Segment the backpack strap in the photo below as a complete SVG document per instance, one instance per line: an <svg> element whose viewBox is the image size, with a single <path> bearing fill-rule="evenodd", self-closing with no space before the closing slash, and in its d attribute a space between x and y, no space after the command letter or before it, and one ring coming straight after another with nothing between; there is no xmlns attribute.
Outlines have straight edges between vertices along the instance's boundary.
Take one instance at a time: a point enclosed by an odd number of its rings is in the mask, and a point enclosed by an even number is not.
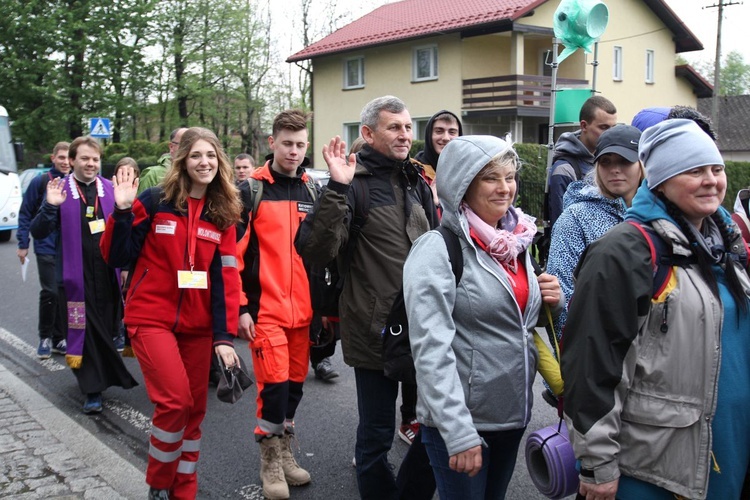
<svg viewBox="0 0 750 500"><path fill-rule="evenodd" d="M308 175L306 180L305 185L309 192L312 199L313 203L317 201L317 188L313 179Z"/></svg>
<svg viewBox="0 0 750 500"><path fill-rule="evenodd" d="M458 285L461 279L463 271L463 256L459 237L454 232L442 225L440 225L435 229L441 234L445 241L452 270L455 277L456 286Z"/></svg>
<svg viewBox="0 0 750 500"><path fill-rule="evenodd" d="M262 197L263 189L263 184L260 180L250 177L247 179L250 186L250 193L252 204L252 210L253 218L259 207L260 202Z"/></svg>
<svg viewBox="0 0 750 500"><path fill-rule="evenodd" d="M364 179L360 176L355 176L350 187L349 193L354 210L353 216L349 228L349 237L343 253L342 263L340 267L338 288L343 290L343 282L351 264L358 240L369 215L370 199L369 186L366 186Z"/></svg>
<svg viewBox="0 0 750 500"><path fill-rule="evenodd" d="M670 265L671 253L663 239L655 233L653 229L649 227L645 227L641 224L634 221L626 221L639 230L648 244L651 256L653 271L653 278L652 297L655 298L659 297L666 287L670 280L673 270L672 265Z"/></svg>

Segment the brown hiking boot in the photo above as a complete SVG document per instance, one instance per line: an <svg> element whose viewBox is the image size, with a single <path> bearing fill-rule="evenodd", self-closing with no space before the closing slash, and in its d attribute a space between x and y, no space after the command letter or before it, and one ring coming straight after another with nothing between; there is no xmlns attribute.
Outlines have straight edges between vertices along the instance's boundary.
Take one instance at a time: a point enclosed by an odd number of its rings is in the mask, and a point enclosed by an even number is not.
<svg viewBox="0 0 750 500"><path fill-rule="evenodd" d="M282 468L282 462L281 439L277 436L262 439L259 443L261 450L261 467L260 474L262 482L262 489L264 497L271 500L281 500L289 498L289 488L284 476L284 471Z"/></svg>
<svg viewBox="0 0 750 500"><path fill-rule="evenodd" d="M294 457L291 445L291 443L294 438L294 434L287 432L280 438L281 446L281 454L283 473L287 483L292 486L300 486L310 483L311 477L307 471L299 466Z"/></svg>

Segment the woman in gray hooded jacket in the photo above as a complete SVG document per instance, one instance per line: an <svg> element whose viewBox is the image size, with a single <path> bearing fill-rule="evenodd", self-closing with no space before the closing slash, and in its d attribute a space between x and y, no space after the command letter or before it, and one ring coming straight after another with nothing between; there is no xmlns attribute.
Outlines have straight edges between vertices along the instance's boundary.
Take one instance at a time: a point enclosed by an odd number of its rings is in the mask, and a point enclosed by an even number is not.
<svg viewBox="0 0 750 500"><path fill-rule="evenodd" d="M543 301L561 308L563 298L557 278L546 273L536 278L527 250L536 232L535 220L512 206L516 192L517 157L511 146L499 138L488 136L464 136L452 140L441 153L438 171L438 191L444 210L441 224L460 237L464 270L457 286L443 237L438 231L430 231L416 241L406 261L404 269L404 294L410 328L409 335L417 373L418 397L417 414L441 499L503 498L514 468L519 443L531 416L532 392L538 357L532 336Z"/></svg>

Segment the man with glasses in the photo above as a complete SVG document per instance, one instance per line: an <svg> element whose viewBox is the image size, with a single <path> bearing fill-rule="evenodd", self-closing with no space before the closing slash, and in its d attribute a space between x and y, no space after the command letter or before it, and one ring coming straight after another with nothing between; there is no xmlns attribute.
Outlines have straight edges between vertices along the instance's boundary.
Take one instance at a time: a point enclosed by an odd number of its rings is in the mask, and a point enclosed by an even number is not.
<svg viewBox="0 0 750 500"><path fill-rule="evenodd" d="M137 194L139 195L146 189L159 185L171 166L173 160L177 152L182 135L188 128L181 127L174 130L170 135L169 152L161 156L156 165L146 168L141 174L139 181L139 185Z"/></svg>

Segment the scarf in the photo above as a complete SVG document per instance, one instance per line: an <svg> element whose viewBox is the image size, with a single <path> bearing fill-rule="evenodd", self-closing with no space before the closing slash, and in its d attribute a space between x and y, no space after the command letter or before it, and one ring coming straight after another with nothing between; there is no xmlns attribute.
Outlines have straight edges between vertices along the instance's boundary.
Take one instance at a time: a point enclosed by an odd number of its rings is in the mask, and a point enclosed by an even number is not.
<svg viewBox="0 0 750 500"><path fill-rule="evenodd" d="M64 188L67 193L66 199L60 207L60 230L62 250L63 280L67 301L68 326L66 363L72 368L81 368L86 325L86 316L81 236L82 232L80 196L74 177L71 173L64 179ZM105 221L113 210L114 200L112 184L108 182L104 182L98 175L95 180L97 189L97 193L104 216Z"/></svg>
<svg viewBox="0 0 750 500"><path fill-rule="evenodd" d="M485 222L477 215L471 209L464 201L461 206L470 228L479 239L486 247L487 253L502 266L506 266L515 274L517 266L517 257L530 246L537 231L534 218L523 213L519 208L509 207L505 216L501 219L499 224L500 228L493 227Z"/></svg>

